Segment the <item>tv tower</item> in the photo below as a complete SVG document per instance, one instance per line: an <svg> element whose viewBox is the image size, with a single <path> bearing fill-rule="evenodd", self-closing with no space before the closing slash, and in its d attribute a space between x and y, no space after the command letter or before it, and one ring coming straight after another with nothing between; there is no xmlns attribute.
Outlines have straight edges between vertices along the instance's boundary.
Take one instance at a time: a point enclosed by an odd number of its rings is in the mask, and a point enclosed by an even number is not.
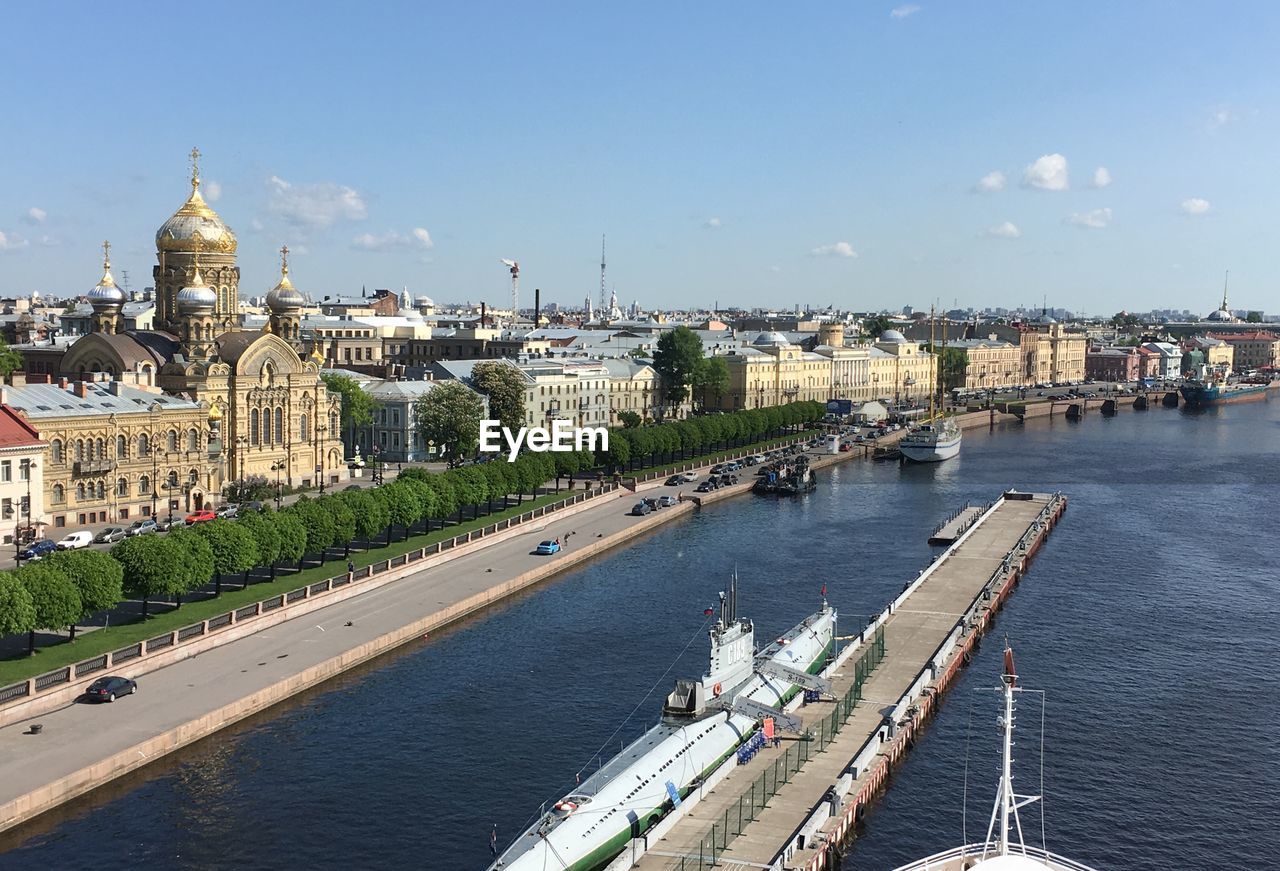
<svg viewBox="0 0 1280 871"><path fill-rule="evenodd" d="M607 311L609 301L606 290L606 269L605 246L605 235L602 234L601 274L599 306L602 312Z"/></svg>

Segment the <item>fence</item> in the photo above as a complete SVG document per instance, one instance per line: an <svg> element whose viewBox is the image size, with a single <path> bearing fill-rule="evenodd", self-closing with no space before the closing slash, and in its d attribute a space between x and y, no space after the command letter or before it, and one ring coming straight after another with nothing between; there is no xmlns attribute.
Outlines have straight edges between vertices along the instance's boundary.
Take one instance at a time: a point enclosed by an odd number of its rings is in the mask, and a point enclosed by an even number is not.
<svg viewBox="0 0 1280 871"><path fill-rule="evenodd" d="M851 715L857 702L861 700L864 683L885 655L885 628L880 625L854 666L854 681L845 694L837 699L830 714L811 724L799 740L794 742L763 771L735 803L730 804L699 842L696 857L690 852L680 857L679 869L693 869L717 866L720 856L769 801L812 756L827 749Z"/></svg>
<svg viewBox="0 0 1280 871"><path fill-rule="evenodd" d="M126 661L145 659L148 655L207 635L214 631L245 622L265 613L325 594L337 588L454 548L543 517L552 512L615 492L620 485L610 483L589 492L582 492L486 526L374 564L302 587L212 617L207 620L181 627L176 630L111 652L77 664L63 667L22 682L0 688L0 706L20 702L51 689L76 681L87 675Z"/></svg>

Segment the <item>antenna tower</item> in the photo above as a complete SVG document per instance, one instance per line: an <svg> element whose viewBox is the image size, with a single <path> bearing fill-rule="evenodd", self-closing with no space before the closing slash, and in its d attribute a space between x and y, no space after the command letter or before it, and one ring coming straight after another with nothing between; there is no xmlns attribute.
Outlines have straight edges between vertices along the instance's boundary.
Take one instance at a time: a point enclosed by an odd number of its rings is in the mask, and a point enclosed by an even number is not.
<svg viewBox="0 0 1280 871"><path fill-rule="evenodd" d="M605 235L602 233L601 275L599 304L601 312L607 311L609 301L606 290L606 268L605 245Z"/></svg>
<svg viewBox="0 0 1280 871"><path fill-rule="evenodd" d="M510 259L502 259L502 264L508 268L511 276L511 293L512 321L513 325L518 322L519 314L519 266L518 262Z"/></svg>

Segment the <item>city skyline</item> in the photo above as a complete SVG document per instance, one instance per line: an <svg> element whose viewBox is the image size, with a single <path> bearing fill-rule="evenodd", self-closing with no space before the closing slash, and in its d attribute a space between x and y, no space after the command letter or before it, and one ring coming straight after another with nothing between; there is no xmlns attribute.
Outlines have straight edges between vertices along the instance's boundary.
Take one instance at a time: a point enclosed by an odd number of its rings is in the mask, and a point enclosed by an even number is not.
<svg viewBox="0 0 1280 871"><path fill-rule="evenodd" d="M6 168L0 201L0 293L85 293L100 274L100 241L112 240L114 265L135 290L151 284L155 230L187 197L187 151L200 146L205 196L239 236L243 296L262 296L278 279L277 248L289 243L297 286L314 297L401 285L441 301L506 302L509 282L501 258L520 260L524 304L540 286L544 301L572 307L599 293L599 236L608 234L608 289L648 307L788 306L798 299L850 309L1037 306L1096 312L1169 308L1208 313L1221 298L1223 272L1231 269L1231 308L1265 310L1278 280L1263 230L1276 189L1264 156L1278 131L1268 58L1280 14L1261 3L1228 20L1193 4L1131 3L1098 19L1002 4L883 4L850 11L831 4L791 18L757 5L728 20L710 10L497 12L384 6L355 19L228 5L233 31L217 36L218 21L178 9L159 19L94 11L56 23L30 7L10 14L15 31L30 35L10 53L11 64L38 73L44 87L12 96L17 133L0 146ZM111 63L65 63L105 51Z"/></svg>

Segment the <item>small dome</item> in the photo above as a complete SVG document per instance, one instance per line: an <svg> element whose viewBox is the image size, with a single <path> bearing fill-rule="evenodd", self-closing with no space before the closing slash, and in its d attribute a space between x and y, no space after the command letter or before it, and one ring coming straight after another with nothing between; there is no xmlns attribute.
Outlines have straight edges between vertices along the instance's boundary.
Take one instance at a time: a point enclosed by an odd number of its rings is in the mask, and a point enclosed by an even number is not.
<svg viewBox="0 0 1280 871"><path fill-rule="evenodd" d="M751 344L757 346L788 345L789 343L785 337L776 331L769 331L758 334Z"/></svg>
<svg viewBox="0 0 1280 871"><path fill-rule="evenodd" d="M1234 322L1237 318L1225 309L1219 309L1207 315L1205 320L1215 322Z"/></svg>
<svg viewBox="0 0 1280 871"><path fill-rule="evenodd" d="M282 276L280 282L266 295L266 304L273 313L280 313L300 309L306 304L305 298L292 284L288 276L288 269L286 265L282 270Z"/></svg>
<svg viewBox="0 0 1280 871"><path fill-rule="evenodd" d="M104 242L104 273L98 284L87 294L87 298L91 305L96 309L115 307L122 305L125 301L125 295L116 285L110 270L109 252L110 244Z"/></svg>
<svg viewBox="0 0 1280 871"><path fill-rule="evenodd" d="M1046 313L1036 319L1036 323L1040 324L1049 325L1059 323L1056 319Z"/></svg>
<svg viewBox="0 0 1280 871"><path fill-rule="evenodd" d="M907 340L903 333L897 330L890 329L881 333L878 341L889 343L905 343Z"/></svg>
<svg viewBox="0 0 1280 871"><path fill-rule="evenodd" d="M197 314L211 311L216 306L217 298L215 291L205 285L202 276L197 268L191 285L183 288L178 293L176 299L177 307L180 314Z"/></svg>

